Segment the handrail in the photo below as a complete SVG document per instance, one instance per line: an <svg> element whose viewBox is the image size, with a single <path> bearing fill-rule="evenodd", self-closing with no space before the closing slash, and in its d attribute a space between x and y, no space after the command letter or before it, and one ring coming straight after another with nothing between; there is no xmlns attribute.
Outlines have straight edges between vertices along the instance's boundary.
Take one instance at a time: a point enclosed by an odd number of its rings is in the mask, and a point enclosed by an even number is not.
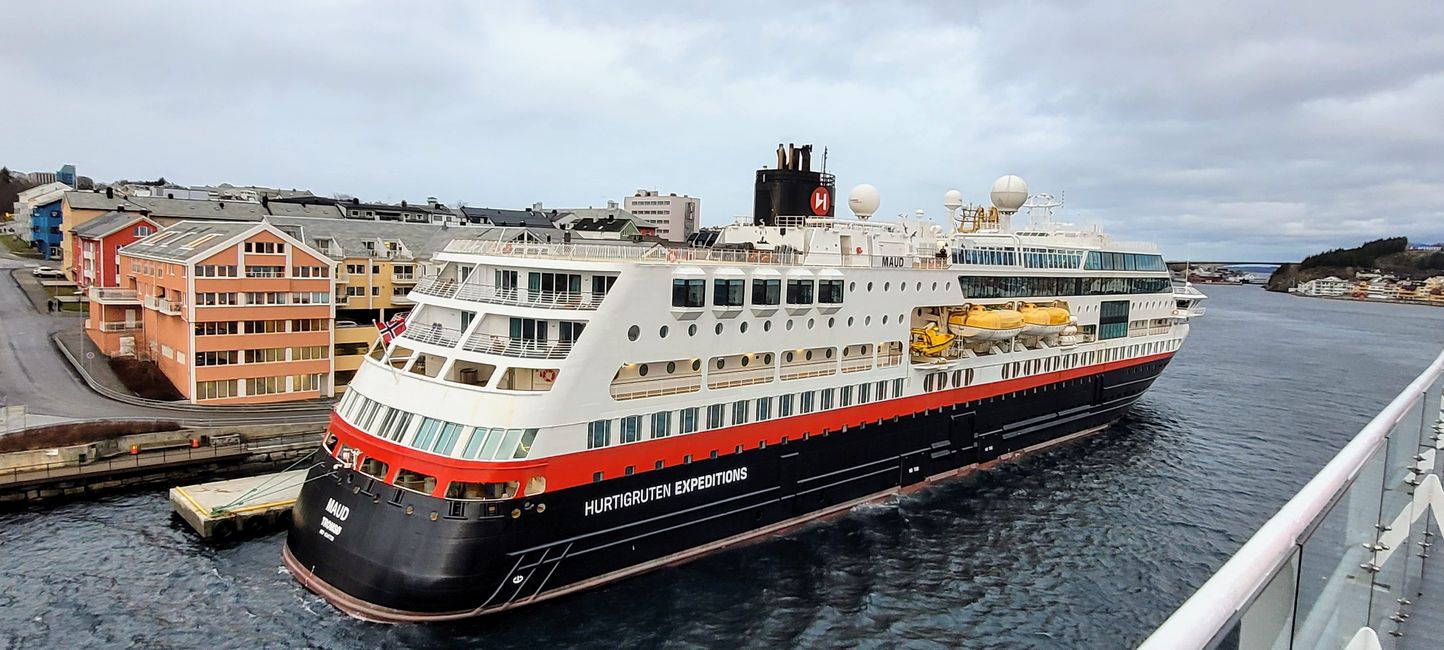
<svg viewBox="0 0 1444 650"><path fill-rule="evenodd" d="M549 341L509 337L476 332L463 345L463 349L474 352L519 358L556 359L564 358L570 353L573 343L568 341Z"/></svg>
<svg viewBox="0 0 1444 650"><path fill-rule="evenodd" d="M1364 427L1332 460L1250 538L1227 562L1144 641L1139 650L1171 650L1206 647L1227 629L1239 613L1255 600L1292 555L1315 524L1325 516L1340 494L1350 486L1387 437L1444 373L1444 352Z"/></svg>

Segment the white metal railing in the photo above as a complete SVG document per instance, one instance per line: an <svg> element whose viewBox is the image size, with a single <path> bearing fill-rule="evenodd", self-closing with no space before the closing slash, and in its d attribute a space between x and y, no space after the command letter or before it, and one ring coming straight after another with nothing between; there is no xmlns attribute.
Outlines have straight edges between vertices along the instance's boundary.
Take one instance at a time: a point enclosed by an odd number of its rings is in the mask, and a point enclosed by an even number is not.
<svg viewBox="0 0 1444 650"><path fill-rule="evenodd" d="M456 239L447 244L445 252L470 254L589 261L636 261L652 263L698 263L797 266L805 263L807 255L796 251L774 251L719 248L669 248L658 245L653 246L589 243L543 243ZM838 260L833 265L876 267L948 268L950 262L945 258L917 255L886 256L865 254L843 255L833 253L825 257Z"/></svg>
<svg viewBox="0 0 1444 650"><path fill-rule="evenodd" d="M100 322L98 329L105 332L129 331L142 329L142 322Z"/></svg>
<svg viewBox="0 0 1444 650"><path fill-rule="evenodd" d="M775 370L772 366L761 366L763 367L729 370L710 370L707 374L707 384L709 389L719 389L765 383L773 381Z"/></svg>
<svg viewBox="0 0 1444 650"><path fill-rule="evenodd" d="M1443 353L1370 422L1161 626L1140 647L1149 650L1183 650L1226 646L1241 648L1392 648L1409 635L1410 610L1440 607L1439 594L1421 594L1420 583L1429 554L1429 520L1444 516L1444 493L1436 463L1444 432L1444 412L1440 412L1440 388L1444 373ZM1423 597L1437 599L1429 603L1416 603Z"/></svg>
<svg viewBox="0 0 1444 650"><path fill-rule="evenodd" d="M696 392L701 390L702 378L699 374L681 377L665 377L654 379L644 379L613 383L610 387L611 396L618 401Z"/></svg>
<svg viewBox="0 0 1444 650"><path fill-rule="evenodd" d="M784 381L836 374L837 370L837 363L833 360L819 360L821 361L785 363L780 367L780 379Z"/></svg>
<svg viewBox="0 0 1444 650"><path fill-rule="evenodd" d="M89 290L89 296L90 300L98 302L139 302L138 292L133 289L105 288L91 286Z"/></svg>
<svg viewBox="0 0 1444 650"><path fill-rule="evenodd" d="M462 331L458 329L444 326L439 323L409 323L403 332L401 337L425 343L448 347L454 347L462 335Z"/></svg>
<svg viewBox="0 0 1444 650"><path fill-rule="evenodd" d="M572 343L565 341L550 341L509 337L476 332L470 336L463 345L463 349L474 352L520 358L558 359L566 357L571 351Z"/></svg>
<svg viewBox="0 0 1444 650"><path fill-rule="evenodd" d="M425 295L495 304L561 309L595 310L599 305L604 296L585 291L534 291L529 289L481 284L459 283L452 279L430 278L420 284L412 291Z"/></svg>

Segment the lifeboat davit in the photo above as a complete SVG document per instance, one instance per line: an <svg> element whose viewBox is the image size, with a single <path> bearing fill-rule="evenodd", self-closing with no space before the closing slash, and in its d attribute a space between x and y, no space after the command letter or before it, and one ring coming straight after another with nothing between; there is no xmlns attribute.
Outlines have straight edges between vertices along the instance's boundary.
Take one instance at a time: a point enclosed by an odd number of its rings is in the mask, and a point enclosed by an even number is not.
<svg viewBox="0 0 1444 650"><path fill-rule="evenodd" d="M1024 322L1022 334L1030 336L1040 336L1058 334L1070 323L1070 314L1066 308L1047 306L1036 306L1025 302L1019 310Z"/></svg>
<svg viewBox="0 0 1444 650"><path fill-rule="evenodd" d="M1023 315L1018 311L1011 309L988 309L974 304L968 311L953 312L948 319L949 331L966 339L982 341L1011 339L1023 331L1024 325Z"/></svg>

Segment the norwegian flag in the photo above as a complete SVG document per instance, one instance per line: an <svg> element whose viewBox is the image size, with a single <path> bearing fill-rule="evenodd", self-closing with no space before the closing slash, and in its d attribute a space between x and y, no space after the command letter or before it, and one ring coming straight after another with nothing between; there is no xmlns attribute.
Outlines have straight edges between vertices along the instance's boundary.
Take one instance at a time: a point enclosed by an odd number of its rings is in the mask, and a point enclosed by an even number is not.
<svg viewBox="0 0 1444 650"><path fill-rule="evenodd" d="M406 329L406 322L409 312L402 312L394 315L388 322L384 324L378 321L373 321L380 332L384 343L388 344L396 337L401 335Z"/></svg>

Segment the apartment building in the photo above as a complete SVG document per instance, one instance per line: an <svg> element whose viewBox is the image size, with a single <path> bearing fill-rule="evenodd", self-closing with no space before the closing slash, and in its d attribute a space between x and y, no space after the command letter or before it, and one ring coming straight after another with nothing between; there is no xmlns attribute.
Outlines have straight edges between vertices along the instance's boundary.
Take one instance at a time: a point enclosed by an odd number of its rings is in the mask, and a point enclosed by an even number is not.
<svg viewBox="0 0 1444 650"><path fill-rule="evenodd" d="M127 211L123 206L118 210L107 213L71 230L73 249L70 256L77 261L74 280L80 290L84 291L93 287L104 288L118 287L118 249L146 237L160 230L159 224L142 213Z"/></svg>
<svg viewBox="0 0 1444 650"><path fill-rule="evenodd" d="M625 197L623 201L623 208L638 219L641 225L650 225L656 229L655 235L662 239L674 242L684 242L691 235L698 231L700 222L700 199L683 195L672 194L664 195L654 190L639 190L633 196Z"/></svg>
<svg viewBox="0 0 1444 650"><path fill-rule="evenodd" d="M195 404L257 403L332 397L332 363L335 280L335 262L301 241L299 229L280 227L263 220L258 222L183 221L119 250L122 284L114 301L130 298L139 308L140 328L134 341L134 354L154 360L182 395Z"/></svg>

